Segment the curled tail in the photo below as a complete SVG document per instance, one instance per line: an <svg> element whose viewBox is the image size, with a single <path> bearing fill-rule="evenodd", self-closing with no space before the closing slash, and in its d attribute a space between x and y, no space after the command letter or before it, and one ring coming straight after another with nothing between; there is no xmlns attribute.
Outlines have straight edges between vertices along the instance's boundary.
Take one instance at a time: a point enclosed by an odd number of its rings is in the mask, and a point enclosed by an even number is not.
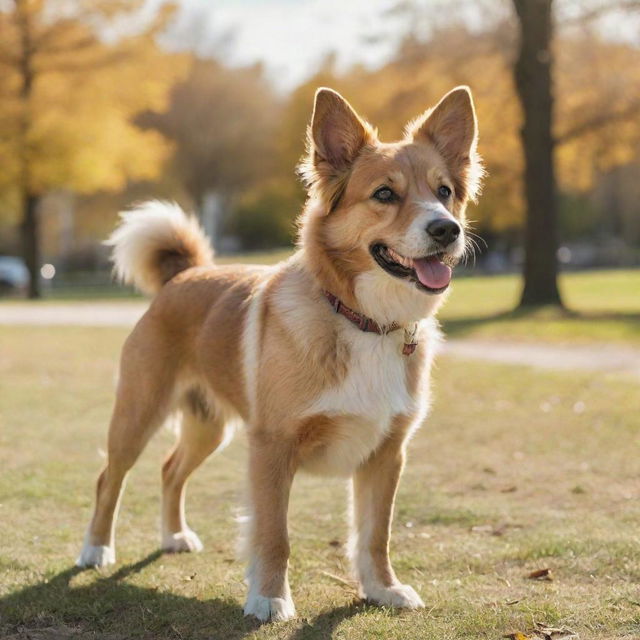
<svg viewBox="0 0 640 640"><path fill-rule="evenodd" d="M194 217L187 216L177 204L163 201L149 201L121 213L121 222L104 244L113 246L112 259L117 277L126 283L131 284L147 295L154 295L170 280L179 273L191 267L209 265L213 263L213 252L209 242L203 231Z"/></svg>

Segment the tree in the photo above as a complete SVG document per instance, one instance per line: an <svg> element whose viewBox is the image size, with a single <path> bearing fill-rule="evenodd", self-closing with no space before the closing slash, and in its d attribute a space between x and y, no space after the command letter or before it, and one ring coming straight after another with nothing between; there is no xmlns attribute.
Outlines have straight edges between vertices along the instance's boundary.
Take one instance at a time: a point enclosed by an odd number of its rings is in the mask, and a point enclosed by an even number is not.
<svg viewBox="0 0 640 640"><path fill-rule="evenodd" d="M562 305L557 283L558 207L556 192L556 160L561 159L566 172L571 175L574 188L579 189L592 180L595 172L632 160L638 137L637 116L640 111L640 100L630 86L638 86L638 48L622 44L603 43L598 35L591 33L579 38L564 38L562 50L566 59L562 60L564 71L559 93L563 99L562 127L555 127L553 72L554 60L554 0L512 0L520 27L520 49L514 68L515 83L524 118L521 137L525 159L524 186L526 205L524 285L519 306ZM619 0L586 6L566 23L583 26L613 11L640 10L639 0Z"/></svg>
<svg viewBox="0 0 640 640"><path fill-rule="evenodd" d="M81 0L72 4L50 0L12 0L0 7L0 70L3 80L0 90L0 151L6 159L0 181L0 191L13 200L21 214L23 254L31 276L29 297L39 297L40 239L39 203L43 195L52 190L66 188L79 192L89 192L99 188L118 189L129 177L150 178L158 172L169 146L159 135L139 130L130 122L133 115L146 107L162 108L168 88L184 65L179 56L169 56L158 49L154 40L169 16L165 10L140 34L109 44L98 36L110 21L136 9L140 3L122 0Z"/></svg>
<svg viewBox="0 0 640 640"><path fill-rule="evenodd" d="M188 75L172 88L168 108L164 111L151 111L141 114L138 120L141 126L158 131L171 140L175 148L171 161L171 169L186 188L199 211L203 210L207 197L214 192L227 201L244 189L272 175L275 163L274 142L278 110L278 102L259 65L233 69L225 67L217 61L193 58Z"/></svg>
<svg viewBox="0 0 640 640"><path fill-rule="evenodd" d="M554 143L552 131L553 105L552 78L552 0L513 0L520 26L520 48L514 71L516 89L523 111L523 121L521 137L525 161L524 177L526 208L524 284L520 305L524 307L548 304L562 305L557 282L557 214L556 177L554 165Z"/></svg>

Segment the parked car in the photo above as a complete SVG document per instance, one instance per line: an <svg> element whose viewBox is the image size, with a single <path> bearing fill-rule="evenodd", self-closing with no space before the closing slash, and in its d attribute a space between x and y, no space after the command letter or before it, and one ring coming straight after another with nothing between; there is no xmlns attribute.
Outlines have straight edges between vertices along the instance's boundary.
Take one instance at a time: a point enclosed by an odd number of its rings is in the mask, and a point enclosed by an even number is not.
<svg viewBox="0 0 640 640"><path fill-rule="evenodd" d="M29 282L29 273L25 263L21 258L12 256L0 256L0 295L7 295L26 292Z"/></svg>

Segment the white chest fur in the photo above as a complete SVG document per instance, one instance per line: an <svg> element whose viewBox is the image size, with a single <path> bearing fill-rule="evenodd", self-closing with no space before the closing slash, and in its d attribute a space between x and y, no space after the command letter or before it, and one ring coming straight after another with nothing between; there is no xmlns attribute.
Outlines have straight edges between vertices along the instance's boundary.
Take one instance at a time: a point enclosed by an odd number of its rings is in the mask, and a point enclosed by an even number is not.
<svg viewBox="0 0 640 640"><path fill-rule="evenodd" d="M306 415L324 415L335 418L337 427L335 436L318 457L305 467L313 472L337 475L350 475L377 447L390 429L393 417L400 414L417 416L422 413L421 406L426 403L426 388L419 391L416 398L412 398L409 391L406 367L408 358L402 354L403 334L399 331L385 336L355 331L347 327L350 351L350 363L346 378L337 386L323 391L306 411Z"/></svg>
<svg viewBox="0 0 640 640"><path fill-rule="evenodd" d="M408 391L406 375L406 356L402 355L403 338L401 330L385 336L357 331L347 327L349 338L350 361L347 376L339 385L323 392L314 402L307 413L311 414L320 413L331 415L351 414L362 418L374 420L386 427L394 414L410 412L413 403Z"/></svg>

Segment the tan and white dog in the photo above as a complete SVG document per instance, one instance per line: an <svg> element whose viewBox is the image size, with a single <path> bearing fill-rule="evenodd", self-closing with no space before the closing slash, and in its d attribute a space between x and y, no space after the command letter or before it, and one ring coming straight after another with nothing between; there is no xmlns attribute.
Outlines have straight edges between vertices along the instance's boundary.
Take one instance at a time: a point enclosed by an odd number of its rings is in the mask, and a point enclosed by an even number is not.
<svg viewBox="0 0 640 640"><path fill-rule="evenodd" d="M148 441L170 412L180 408L184 416L177 444L163 466L162 547L169 551L197 551L202 545L185 520L185 483L193 470L231 438L237 421L248 425L250 522L247 538L249 592L244 611L262 620L291 618L295 613L287 577L288 557L287 509L291 484L297 470L352 478L352 530L349 548L362 596L378 604L412 608L424 606L419 594L396 578L389 559L389 540L394 500L410 435L424 419L429 401L428 376L439 333L434 315L451 280L451 268L465 252L465 206L478 192L482 169L476 150L477 126L470 90L461 86L450 92L433 108L408 125L404 139L393 144L380 143L375 132L337 92L318 89L308 137L308 154L300 169L310 193L300 220L299 249L290 259L273 267L214 266L211 249L196 222L174 205L153 201L126 213L110 239L117 275L156 298L124 344L116 402L108 436L108 461L98 480L95 511L77 565L100 566L115 562L114 538L115 518L125 477Z"/></svg>

